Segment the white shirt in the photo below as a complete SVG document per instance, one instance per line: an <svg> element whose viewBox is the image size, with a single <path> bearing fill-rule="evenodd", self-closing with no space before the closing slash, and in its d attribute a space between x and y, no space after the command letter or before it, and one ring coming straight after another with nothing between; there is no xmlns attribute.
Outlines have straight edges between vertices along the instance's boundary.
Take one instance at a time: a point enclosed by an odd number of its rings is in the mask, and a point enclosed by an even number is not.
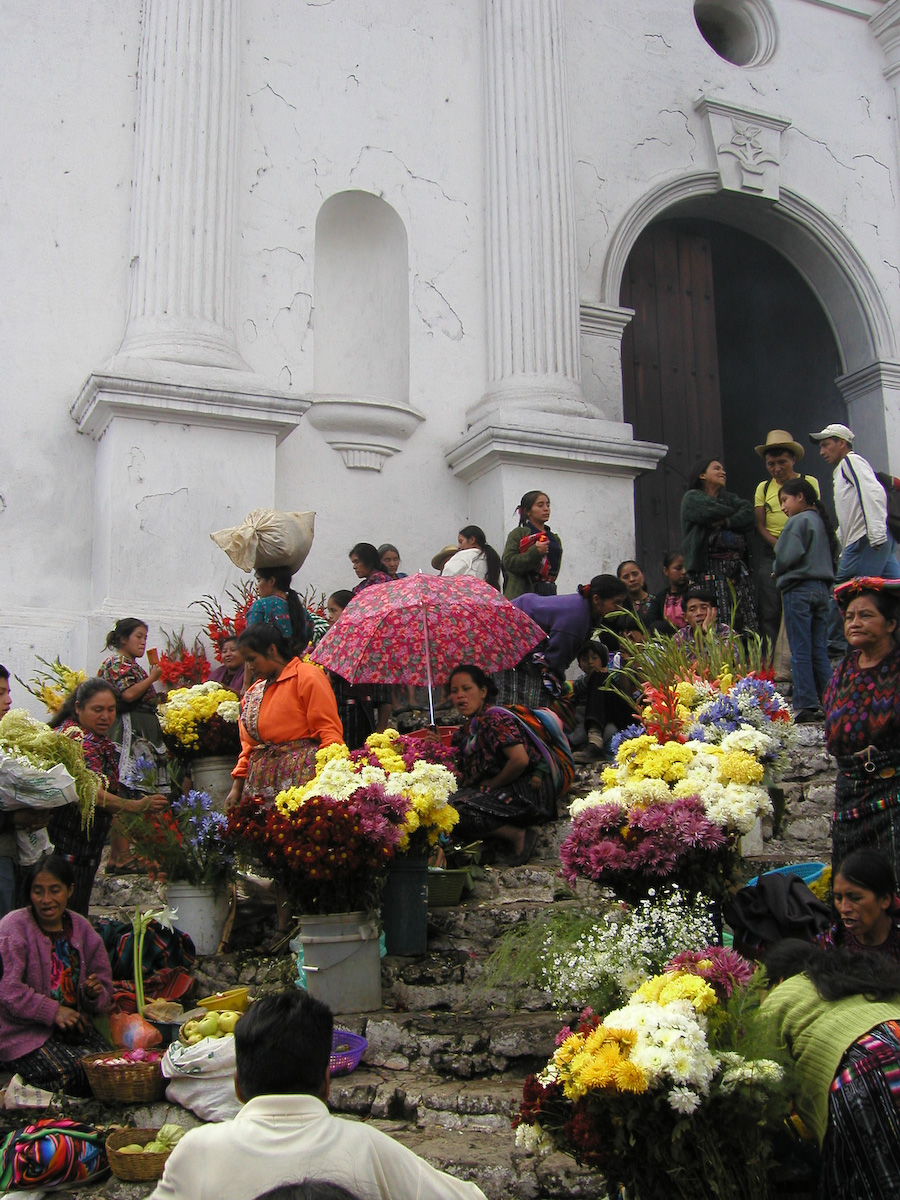
<svg viewBox="0 0 900 1200"><path fill-rule="evenodd" d="M444 566L441 573L442 577L459 576L473 576L483 580L487 579L487 561L484 552L476 546L459 551L450 558Z"/></svg>
<svg viewBox="0 0 900 1200"><path fill-rule="evenodd" d="M444 1174L384 1133L364 1123L332 1116L323 1102L309 1095L265 1095L249 1100L233 1120L204 1126L188 1131L168 1157L163 1176L149 1200L251 1200L278 1186L310 1179L336 1183L369 1200L486 1200L479 1187Z"/></svg>
<svg viewBox="0 0 900 1200"><path fill-rule="evenodd" d="M847 547L865 536L871 546L880 546L887 542L887 500L885 490L876 478L873 468L865 459L855 452L849 452L834 470L834 502L839 525L838 533L842 546Z"/></svg>

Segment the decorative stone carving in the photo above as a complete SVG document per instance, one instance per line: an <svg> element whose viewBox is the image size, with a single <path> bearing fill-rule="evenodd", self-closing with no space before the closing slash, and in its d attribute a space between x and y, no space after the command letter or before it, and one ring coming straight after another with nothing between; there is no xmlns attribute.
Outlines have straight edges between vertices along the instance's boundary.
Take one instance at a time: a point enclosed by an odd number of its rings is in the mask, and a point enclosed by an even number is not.
<svg viewBox="0 0 900 1200"><path fill-rule="evenodd" d="M119 353L123 355L205 366L245 369L233 331L232 263L235 241L240 0L145 0L138 78L138 106L132 212L131 287L127 331Z"/></svg>
<svg viewBox="0 0 900 1200"><path fill-rule="evenodd" d="M779 199L781 151L781 133L791 125L788 121L704 96L693 107L705 121L723 188L775 200Z"/></svg>
<svg viewBox="0 0 900 1200"><path fill-rule="evenodd" d="M380 471L388 457L400 452L404 443L424 419L424 415L408 405L393 403L377 397L324 396L316 395L307 415L308 422L321 431L329 445L340 453L347 468Z"/></svg>

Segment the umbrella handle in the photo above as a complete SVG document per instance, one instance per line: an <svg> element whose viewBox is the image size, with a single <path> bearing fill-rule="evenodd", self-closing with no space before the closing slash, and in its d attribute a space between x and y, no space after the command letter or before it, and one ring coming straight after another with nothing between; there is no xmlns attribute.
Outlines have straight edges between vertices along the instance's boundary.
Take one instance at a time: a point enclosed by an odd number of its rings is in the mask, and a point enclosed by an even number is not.
<svg viewBox="0 0 900 1200"><path fill-rule="evenodd" d="M435 721L433 695L433 682L431 665L430 641L428 628L427 611L424 603L422 606L422 616L425 648L426 668L426 675L429 701L430 723L431 727L435 729Z"/></svg>

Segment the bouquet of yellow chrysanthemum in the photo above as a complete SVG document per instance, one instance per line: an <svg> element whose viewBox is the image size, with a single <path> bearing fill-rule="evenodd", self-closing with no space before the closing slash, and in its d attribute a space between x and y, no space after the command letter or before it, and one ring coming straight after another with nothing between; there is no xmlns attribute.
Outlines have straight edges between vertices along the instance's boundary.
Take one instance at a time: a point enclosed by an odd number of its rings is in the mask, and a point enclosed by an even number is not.
<svg viewBox="0 0 900 1200"><path fill-rule="evenodd" d="M240 747L238 728L240 705L237 695L214 682L207 682L170 692L158 711L165 742L170 751L177 757L187 759L203 755L238 755Z"/></svg>
<svg viewBox="0 0 900 1200"><path fill-rule="evenodd" d="M623 1183L631 1194L705 1200L761 1200L768 1196L766 1170L772 1135L787 1111L781 1065L769 1055L779 1053L752 1016L758 1000L750 983L751 966L732 954L730 988L714 987L703 974L715 976L714 964L699 955L682 955L636 990L627 1003L602 1018L587 1008L574 1029L564 1028L556 1039L558 1046L544 1071L526 1080L515 1134L519 1147L536 1154L559 1148L604 1172L610 1184Z"/></svg>
<svg viewBox="0 0 900 1200"><path fill-rule="evenodd" d="M316 776L307 783L280 793L275 806L285 815L295 812L311 797L323 796L350 803L359 791L377 785L386 797L406 800L405 816L397 853L425 853L428 846L434 846L442 834L450 834L460 816L449 800L457 787L456 774L447 767L448 749L439 743L402 736L392 729L369 737L361 750L352 752L343 744L333 744L316 752Z"/></svg>

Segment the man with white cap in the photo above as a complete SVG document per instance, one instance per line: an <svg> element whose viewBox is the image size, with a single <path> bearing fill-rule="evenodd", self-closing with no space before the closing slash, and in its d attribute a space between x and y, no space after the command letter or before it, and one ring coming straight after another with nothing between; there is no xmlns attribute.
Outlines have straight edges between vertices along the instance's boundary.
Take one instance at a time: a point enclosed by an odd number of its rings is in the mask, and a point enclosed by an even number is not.
<svg viewBox="0 0 900 1200"><path fill-rule="evenodd" d="M887 527L887 499L885 491L867 460L853 450L854 432L842 423L831 423L822 430L809 435L812 442L818 443L821 457L834 468L834 501L839 527L838 531L842 547L841 559L836 574L836 584L857 576L872 576L895 579L900 578L900 569L895 552L896 547Z"/></svg>

